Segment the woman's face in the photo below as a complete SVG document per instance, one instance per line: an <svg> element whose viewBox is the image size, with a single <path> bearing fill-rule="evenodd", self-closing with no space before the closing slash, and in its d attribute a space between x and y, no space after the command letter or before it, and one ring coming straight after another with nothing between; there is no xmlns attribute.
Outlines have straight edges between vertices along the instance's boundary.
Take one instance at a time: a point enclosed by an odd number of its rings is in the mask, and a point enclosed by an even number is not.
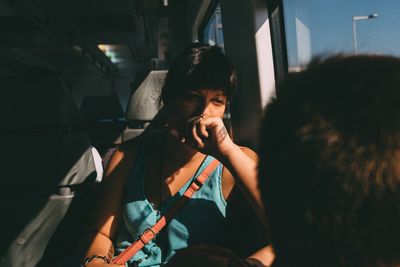
<svg viewBox="0 0 400 267"><path fill-rule="evenodd" d="M227 97L223 90L215 89L209 89L205 88L203 89L189 90L178 96L169 103L168 108L168 124L170 128L174 128L180 132L184 131L187 124L188 120L194 117L203 115L205 117L216 117L223 118L223 117L227 103Z"/></svg>

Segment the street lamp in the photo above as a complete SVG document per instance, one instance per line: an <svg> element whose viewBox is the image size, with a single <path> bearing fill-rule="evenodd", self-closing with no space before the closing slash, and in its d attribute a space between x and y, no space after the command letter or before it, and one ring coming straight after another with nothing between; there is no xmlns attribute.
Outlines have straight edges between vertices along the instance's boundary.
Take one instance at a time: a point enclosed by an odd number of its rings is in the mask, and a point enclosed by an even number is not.
<svg viewBox="0 0 400 267"><path fill-rule="evenodd" d="M378 14L374 13L367 16L354 16L352 17L353 29L353 41L354 51L356 55L358 53L357 42L356 24L356 21L359 20L364 20L373 19L378 17Z"/></svg>

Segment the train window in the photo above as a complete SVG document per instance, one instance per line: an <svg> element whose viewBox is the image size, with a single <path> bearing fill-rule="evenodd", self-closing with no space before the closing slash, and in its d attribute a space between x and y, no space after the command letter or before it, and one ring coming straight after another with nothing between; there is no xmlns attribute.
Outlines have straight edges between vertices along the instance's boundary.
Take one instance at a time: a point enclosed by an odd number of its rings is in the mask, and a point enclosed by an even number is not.
<svg viewBox="0 0 400 267"><path fill-rule="evenodd" d="M311 59L314 55L326 55L334 53L371 53L388 54L400 56L400 49L397 44L400 42L400 21L396 11L400 9L400 2L397 0L377 1L367 0L341 0L333 1L311 0L284 0L283 4L289 71L295 71L299 69Z"/></svg>
<svg viewBox="0 0 400 267"><path fill-rule="evenodd" d="M214 7L209 18L206 22L202 32L202 36L201 40L205 43L212 45L216 45L222 49L223 51L224 49L223 31L222 22L221 9L219 4L218 4L214 6Z"/></svg>

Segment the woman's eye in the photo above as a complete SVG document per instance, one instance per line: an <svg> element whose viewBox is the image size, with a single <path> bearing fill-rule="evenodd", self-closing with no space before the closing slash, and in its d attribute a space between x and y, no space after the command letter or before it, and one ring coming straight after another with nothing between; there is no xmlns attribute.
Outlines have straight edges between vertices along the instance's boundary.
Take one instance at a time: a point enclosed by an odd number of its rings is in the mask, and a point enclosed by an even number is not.
<svg viewBox="0 0 400 267"><path fill-rule="evenodd" d="M213 101L214 102L218 104L222 105L226 104L226 102L224 98L214 98Z"/></svg>

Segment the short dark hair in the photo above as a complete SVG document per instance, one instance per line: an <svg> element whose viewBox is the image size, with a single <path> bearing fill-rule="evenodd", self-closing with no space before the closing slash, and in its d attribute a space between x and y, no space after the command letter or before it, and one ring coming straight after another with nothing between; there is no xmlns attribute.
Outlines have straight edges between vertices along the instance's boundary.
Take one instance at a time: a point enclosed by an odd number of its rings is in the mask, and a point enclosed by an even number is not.
<svg viewBox="0 0 400 267"><path fill-rule="evenodd" d="M225 54L217 47L199 43L192 43L184 49L176 59L172 63L169 69L161 94L161 99L165 104L171 99L189 90L206 88L211 89L220 89L225 92L229 100L231 99L235 92L237 80L236 72L232 64Z"/></svg>
<svg viewBox="0 0 400 267"><path fill-rule="evenodd" d="M315 59L304 72L292 74L277 86L277 98L268 106L262 123L260 157L260 187L270 223L272 242L277 254L291 266L352 266L389 266L395 262L400 262L400 82L400 58L372 55L348 56L339 55L326 59Z"/></svg>

